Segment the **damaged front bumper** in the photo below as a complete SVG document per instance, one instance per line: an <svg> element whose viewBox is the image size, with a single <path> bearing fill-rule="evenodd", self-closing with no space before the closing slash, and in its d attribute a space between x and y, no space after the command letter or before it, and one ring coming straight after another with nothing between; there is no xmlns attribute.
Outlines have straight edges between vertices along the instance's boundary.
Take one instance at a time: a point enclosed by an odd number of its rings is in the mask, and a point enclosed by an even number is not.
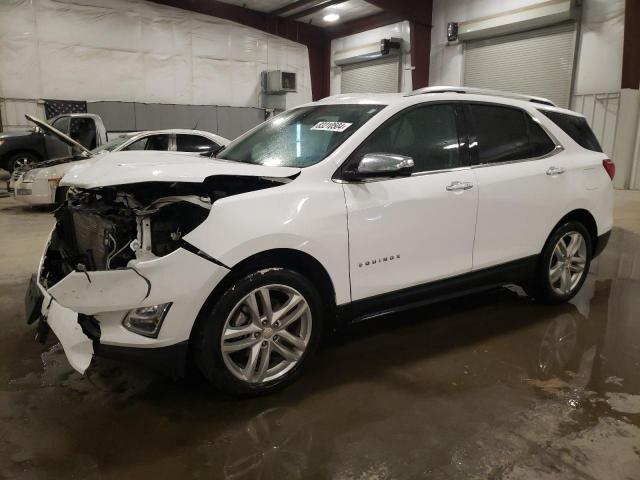
<svg viewBox="0 0 640 480"><path fill-rule="evenodd" d="M227 273L228 269L184 248L180 248L166 256L138 262L126 268L107 271L73 271L47 290L41 283L39 278L35 281L42 296L41 302L37 299L27 302L27 318L35 316L28 305L35 301L37 307L41 304L39 321L47 324L54 332L62 345L71 366L80 373L84 373L90 365L94 356L151 365L173 376L182 376L186 357L187 344L193 324L202 306L215 286ZM126 330L122 322L130 310L169 302L172 304L155 339Z"/></svg>

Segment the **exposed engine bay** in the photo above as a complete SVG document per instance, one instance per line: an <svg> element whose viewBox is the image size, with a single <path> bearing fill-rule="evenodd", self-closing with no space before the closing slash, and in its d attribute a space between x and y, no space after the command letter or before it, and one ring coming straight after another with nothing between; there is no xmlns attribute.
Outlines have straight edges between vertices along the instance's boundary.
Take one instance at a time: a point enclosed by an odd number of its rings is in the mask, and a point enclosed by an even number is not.
<svg viewBox="0 0 640 480"><path fill-rule="evenodd" d="M86 272L126 268L132 260L144 261L167 255L183 245L183 237L193 230L206 219L213 203L223 197L288 183L289 179L271 179L255 177L218 176L209 178L202 183L158 182L149 182L75 191L54 213L57 220L43 263L40 280L44 288L49 288L73 271Z"/></svg>

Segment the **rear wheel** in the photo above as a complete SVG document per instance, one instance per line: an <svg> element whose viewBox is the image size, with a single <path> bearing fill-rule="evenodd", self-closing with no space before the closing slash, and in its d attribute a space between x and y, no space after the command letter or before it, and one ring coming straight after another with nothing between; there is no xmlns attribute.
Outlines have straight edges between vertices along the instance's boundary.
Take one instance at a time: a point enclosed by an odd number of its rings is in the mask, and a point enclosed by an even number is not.
<svg viewBox="0 0 640 480"><path fill-rule="evenodd" d="M544 247L536 274L532 295L539 301L543 303L555 304L567 301L577 293L585 281L590 265L592 254L591 236L583 224L575 221L571 221L562 225L555 230Z"/></svg>
<svg viewBox="0 0 640 480"><path fill-rule="evenodd" d="M317 348L321 334L323 315L321 298L311 282L295 271L284 269L268 269L253 273L242 278L229 288L200 322L195 343L195 361L205 377L219 388L231 394L249 396L268 393L284 386L297 377Z"/></svg>

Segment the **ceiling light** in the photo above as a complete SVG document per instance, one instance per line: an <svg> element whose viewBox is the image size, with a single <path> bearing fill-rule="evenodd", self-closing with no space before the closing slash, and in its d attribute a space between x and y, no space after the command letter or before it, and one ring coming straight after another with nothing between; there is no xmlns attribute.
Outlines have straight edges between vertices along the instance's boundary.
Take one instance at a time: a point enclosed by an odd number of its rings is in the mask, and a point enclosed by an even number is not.
<svg viewBox="0 0 640 480"><path fill-rule="evenodd" d="M339 15L336 13L329 13L323 17L323 20L326 22L334 22L340 19L340 15Z"/></svg>

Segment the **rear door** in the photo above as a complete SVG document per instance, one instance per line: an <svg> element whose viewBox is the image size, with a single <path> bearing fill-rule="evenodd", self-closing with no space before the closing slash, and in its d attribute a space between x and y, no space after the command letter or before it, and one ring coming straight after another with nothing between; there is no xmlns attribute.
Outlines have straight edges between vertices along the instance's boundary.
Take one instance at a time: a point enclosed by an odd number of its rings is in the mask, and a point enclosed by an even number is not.
<svg viewBox="0 0 640 480"><path fill-rule="evenodd" d="M570 189L570 166L557 143L529 113L519 108L487 103L470 103L465 105L465 116L470 129L470 149L475 163L479 193L478 213L473 256L473 269L476 270L538 254L553 227L564 214Z"/></svg>
<svg viewBox="0 0 640 480"><path fill-rule="evenodd" d="M347 161L357 163L366 153L385 153L405 155L414 158L415 166L413 175L407 177L343 184L348 214L350 274L353 301L468 272L472 269L472 254L478 193L474 170L469 168L466 141L459 138L458 125L459 111L455 104L429 103L407 109L397 114L371 134Z"/></svg>

